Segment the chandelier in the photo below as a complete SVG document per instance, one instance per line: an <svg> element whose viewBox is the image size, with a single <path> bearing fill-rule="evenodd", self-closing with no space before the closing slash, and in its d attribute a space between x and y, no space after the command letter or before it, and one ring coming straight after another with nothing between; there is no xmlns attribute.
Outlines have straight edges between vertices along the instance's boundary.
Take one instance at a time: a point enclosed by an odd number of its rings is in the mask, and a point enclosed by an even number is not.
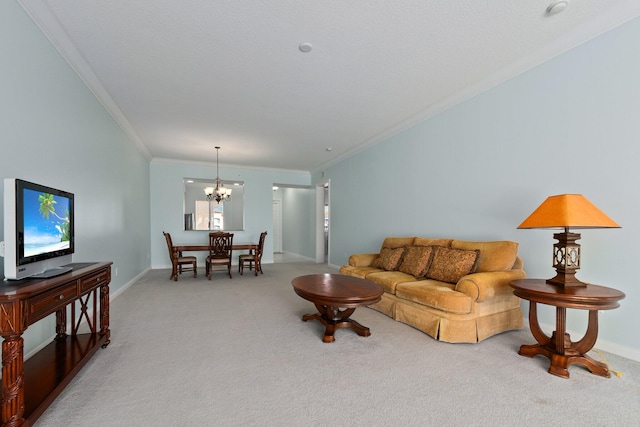
<svg viewBox="0 0 640 427"><path fill-rule="evenodd" d="M230 199L231 194L232 190L229 188L225 188L221 181L219 177L219 151L220 147L216 145L216 178L215 180L216 184L215 188L210 186L205 188L204 189L205 194L208 201L210 202L214 200L218 203L226 201Z"/></svg>

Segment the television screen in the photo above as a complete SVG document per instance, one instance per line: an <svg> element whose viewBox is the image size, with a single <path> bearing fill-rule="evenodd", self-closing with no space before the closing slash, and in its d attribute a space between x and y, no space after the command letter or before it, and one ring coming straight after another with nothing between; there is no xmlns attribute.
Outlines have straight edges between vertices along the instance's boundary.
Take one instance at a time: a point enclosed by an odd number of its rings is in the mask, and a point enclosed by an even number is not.
<svg viewBox="0 0 640 427"><path fill-rule="evenodd" d="M22 198L23 242L22 257L20 257L21 264L35 260L47 253L65 253L71 248L71 227L70 209L71 199L63 195L48 193L44 191L37 191L31 188L23 188Z"/></svg>
<svg viewBox="0 0 640 427"><path fill-rule="evenodd" d="M0 246L0 255L4 255L4 275L6 280L18 280L29 277L46 278L61 274L72 269L70 265L74 251L74 194L42 185L14 178L4 178L4 246Z"/></svg>

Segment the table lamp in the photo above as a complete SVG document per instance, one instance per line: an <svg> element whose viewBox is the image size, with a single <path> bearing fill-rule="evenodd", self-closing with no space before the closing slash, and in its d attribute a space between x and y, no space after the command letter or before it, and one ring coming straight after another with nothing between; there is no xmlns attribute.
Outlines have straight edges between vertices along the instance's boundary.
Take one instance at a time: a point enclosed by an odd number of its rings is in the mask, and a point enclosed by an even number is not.
<svg viewBox="0 0 640 427"><path fill-rule="evenodd" d="M517 229L542 228L564 228L563 232L555 233L553 237L559 241L554 244L553 259L553 266L556 270L556 276L546 281L547 283L562 287L573 286L586 286L587 284L576 278L575 273L580 267L580 245L575 242L580 239L580 234L570 232L569 229L606 228L620 228L620 226L600 210L581 194L564 194L548 197Z"/></svg>

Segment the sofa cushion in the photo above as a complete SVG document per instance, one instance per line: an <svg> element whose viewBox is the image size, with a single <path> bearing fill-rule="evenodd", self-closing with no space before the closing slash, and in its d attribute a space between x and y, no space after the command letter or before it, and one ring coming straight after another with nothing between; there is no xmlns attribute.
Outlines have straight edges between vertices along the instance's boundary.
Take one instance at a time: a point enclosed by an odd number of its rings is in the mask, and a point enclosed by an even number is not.
<svg viewBox="0 0 640 427"><path fill-rule="evenodd" d="M396 288L396 296L400 299L410 301L436 309L452 313L465 314L470 313L473 305L473 301L469 296L454 290L454 285L433 280L422 280L424 281L399 283Z"/></svg>
<svg viewBox="0 0 640 427"><path fill-rule="evenodd" d="M399 247L397 248L383 248L378 256L371 266L375 268L380 268L389 271L397 270L402 258L404 251L404 247Z"/></svg>
<svg viewBox="0 0 640 427"><path fill-rule="evenodd" d="M349 265L343 265L340 269L340 274L342 274L361 278L365 278L369 274L375 272L383 272L384 270L376 268L369 266L360 266L356 267Z"/></svg>
<svg viewBox="0 0 640 427"><path fill-rule="evenodd" d="M403 247L414 244L414 237L388 237L384 239L381 248L381 252L383 248L394 248Z"/></svg>
<svg viewBox="0 0 640 427"><path fill-rule="evenodd" d="M398 269L400 271L411 275L417 278L423 277L426 273L431 262L433 253L433 246L406 246L401 263Z"/></svg>
<svg viewBox="0 0 640 427"><path fill-rule="evenodd" d="M511 241L499 241L477 242L454 240L451 245L452 248L471 250L479 250L480 252L476 272L506 271L512 268L516 260L518 248L518 243Z"/></svg>
<svg viewBox="0 0 640 427"><path fill-rule="evenodd" d="M432 245L450 247L453 239L441 238L430 238L416 237L412 245L428 246Z"/></svg>
<svg viewBox="0 0 640 427"><path fill-rule="evenodd" d="M426 275L427 278L449 283L457 283L462 277L475 271L476 265L480 251L478 250L466 250L436 246L434 252L433 259Z"/></svg>
<svg viewBox="0 0 640 427"><path fill-rule="evenodd" d="M395 294L396 286L401 283L408 282L412 282L416 281L416 278L409 274L398 271L380 271L367 274L365 278L383 287L384 291L391 294Z"/></svg>
<svg viewBox="0 0 640 427"><path fill-rule="evenodd" d="M370 266L375 260L379 255L379 253L368 253L366 254L354 254L350 255L349 260L349 265L356 267L365 266Z"/></svg>

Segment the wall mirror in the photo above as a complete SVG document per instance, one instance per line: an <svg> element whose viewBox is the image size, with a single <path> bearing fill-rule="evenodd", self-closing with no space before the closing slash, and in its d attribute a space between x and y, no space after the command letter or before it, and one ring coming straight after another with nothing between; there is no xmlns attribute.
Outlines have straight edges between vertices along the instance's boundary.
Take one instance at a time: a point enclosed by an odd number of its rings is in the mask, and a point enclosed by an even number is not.
<svg viewBox="0 0 640 427"><path fill-rule="evenodd" d="M205 230L210 231L220 230L229 231L244 231L244 181L232 181L220 180L224 186L232 190L229 200L218 203L214 200L208 202L205 192L205 187L215 187L215 180L209 179L184 178L184 230L191 231Z"/></svg>

